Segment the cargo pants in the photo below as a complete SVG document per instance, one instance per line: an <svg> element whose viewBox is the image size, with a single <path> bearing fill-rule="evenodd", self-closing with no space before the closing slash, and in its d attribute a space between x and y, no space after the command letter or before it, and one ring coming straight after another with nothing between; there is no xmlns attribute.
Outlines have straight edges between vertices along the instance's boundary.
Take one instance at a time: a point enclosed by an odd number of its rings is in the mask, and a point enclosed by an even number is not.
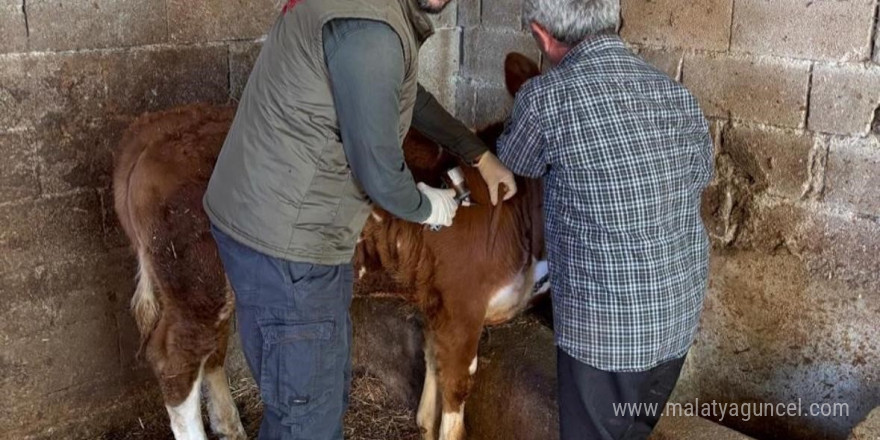
<svg viewBox="0 0 880 440"><path fill-rule="evenodd" d="M265 255L238 242L212 225L212 233L218 246L220 256L236 298L236 322L248 366L259 388L264 410L258 438L262 440L342 440L343 416L347 408L351 377L350 348L352 335L349 312L352 296L353 270L351 265L328 266L294 262Z"/></svg>

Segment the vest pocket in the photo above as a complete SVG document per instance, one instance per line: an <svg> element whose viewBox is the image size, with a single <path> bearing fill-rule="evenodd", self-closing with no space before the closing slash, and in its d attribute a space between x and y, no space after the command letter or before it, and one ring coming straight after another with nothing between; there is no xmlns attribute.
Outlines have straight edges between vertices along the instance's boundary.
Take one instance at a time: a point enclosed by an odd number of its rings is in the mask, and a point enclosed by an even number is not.
<svg viewBox="0 0 880 440"><path fill-rule="evenodd" d="M299 214L294 225L290 246L291 248L303 250L315 255L324 253L331 245L326 241L327 228L331 226L336 213L345 193L346 184L350 177L350 172L341 144L333 141L328 140L315 164L315 172L299 208Z"/></svg>
<svg viewBox="0 0 880 440"><path fill-rule="evenodd" d="M321 386L320 375L330 373L324 367L324 352L330 345L326 342L333 338L334 326L333 321L323 321L307 323L277 322L261 323L260 327L263 337L260 383L261 396L265 404L274 408L285 417L285 423L295 424L300 422L299 418L306 415L328 398L331 389Z"/></svg>

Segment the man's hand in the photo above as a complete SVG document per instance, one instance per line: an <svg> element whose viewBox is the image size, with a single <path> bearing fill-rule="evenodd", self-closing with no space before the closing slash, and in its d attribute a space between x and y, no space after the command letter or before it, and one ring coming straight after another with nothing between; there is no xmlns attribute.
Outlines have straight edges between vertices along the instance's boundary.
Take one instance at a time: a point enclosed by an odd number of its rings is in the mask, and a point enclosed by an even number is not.
<svg viewBox="0 0 880 440"><path fill-rule="evenodd" d="M507 190L504 197L505 201L511 198L517 191L514 175L508 168L504 166L496 156L492 152L488 151L479 157L476 166L487 183L490 195L490 200L493 206L497 204L499 183L505 185Z"/></svg>
<svg viewBox="0 0 880 440"><path fill-rule="evenodd" d="M454 189L439 189L431 187L420 181L417 185L418 188L430 202L431 206L431 213L427 219L421 223L431 225L451 226L458 207L458 204L455 199L456 194Z"/></svg>

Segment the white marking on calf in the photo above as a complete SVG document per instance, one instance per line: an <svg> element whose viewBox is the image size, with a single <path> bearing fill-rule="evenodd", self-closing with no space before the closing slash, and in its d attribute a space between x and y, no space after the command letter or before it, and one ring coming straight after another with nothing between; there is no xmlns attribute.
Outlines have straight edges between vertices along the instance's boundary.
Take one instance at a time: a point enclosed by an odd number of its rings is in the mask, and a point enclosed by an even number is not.
<svg viewBox="0 0 880 440"><path fill-rule="evenodd" d="M464 440L464 424L463 420L464 414L464 403L462 403L457 412L443 412L440 430L440 440Z"/></svg>
<svg viewBox="0 0 880 440"><path fill-rule="evenodd" d="M475 356L472 361L469 367L469 372L472 376L476 372L478 364L478 358L479 357Z"/></svg>
<svg viewBox="0 0 880 440"><path fill-rule="evenodd" d="M229 388L227 377L222 366L205 373L205 381L208 398L208 406L209 418L212 429L222 440L246 440L247 436L241 424L238 412Z"/></svg>
<svg viewBox="0 0 880 440"><path fill-rule="evenodd" d="M367 273L367 270L365 266L362 266L359 271L358 273L358 277L359 279L364 277L363 276Z"/></svg>
<svg viewBox="0 0 880 440"><path fill-rule="evenodd" d="M203 371L206 358L201 361L198 375L187 398L180 405L173 407L165 405L170 418L171 428L176 440L207 440L201 416L200 388L203 377Z"/></svg>
<svg viewBox="0 0 880 440"><path fill-rule="evenodd" d="M382 222L383 218L378 214L374 211L371 214L372 218L377 222Z"/></svg>
<svg viewBox="0 0 880 440"><path fill-rule="evenodd" d="M438 399L437 376L436 366L434 362L433 355L430 351L434 349L427 342L424 347L425 355L426 371L425 378L417 415L417 421L419 426L425 430L423 439L428 440L434 439L436 434L436 422L438 413L437 402Z"/></svg>
<svg viewBox="0 0 880 440"><path fill-rule="evenodd" d="M495 317L499 315L506 314L507 312L515 309L520 305L522 297L522 286L525 280L523 274L518 274L516 278L509 284L499 289L492 295L487 311L487 317Z"/></svg>

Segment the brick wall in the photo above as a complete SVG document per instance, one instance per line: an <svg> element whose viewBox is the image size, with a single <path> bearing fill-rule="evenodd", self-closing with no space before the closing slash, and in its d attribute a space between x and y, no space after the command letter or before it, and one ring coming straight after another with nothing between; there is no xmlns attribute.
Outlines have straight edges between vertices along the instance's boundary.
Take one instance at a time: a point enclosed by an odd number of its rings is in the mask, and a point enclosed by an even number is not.
<svg viewBox="0 0 880 440"><path fill-rule="evenodd" d="M700 331L674 398L682 402L797 402L800 398L805 412L813 402L848 403L847 417L752 417L749 421L728 417L721 422L759 438L844 439L851 428L880 402L880 348L876 341L880 314L880 134L880 51L875 0L830 1L826 0L622 0L622 35L636 53L692 90L712 124L717 150L717 177L705 194L703 213L713 241L710 289ZM457 107L461 116L478 125L505 115L511 102L501 84L500 62L507 50L516 49L538 59L534 44L519 22L520 0L483 0L460 6L459 23L465 29Z"/></svg>
<svg viewBox="0 0 880 440"><path fill-rule="evenodd" d="M0 338L0 438L20 438L26 434L37 434L50 438L94 438L93 434L114 426L133 426L140 416L163 408L153 379L143 361L135 359L137 333L127 308L133 289L135 267L113 213L110 178L113 150L127 124L140 113L195 101L223 102L239 97L265 32L275 16L273 0L262 0L245 3L198 0L90 1L52 1L0 0L0 157ZM452 110L454 104L460 33L455 25L456 11L453 7L437 18L438 32L422 53L424 83Z"/></svg>

